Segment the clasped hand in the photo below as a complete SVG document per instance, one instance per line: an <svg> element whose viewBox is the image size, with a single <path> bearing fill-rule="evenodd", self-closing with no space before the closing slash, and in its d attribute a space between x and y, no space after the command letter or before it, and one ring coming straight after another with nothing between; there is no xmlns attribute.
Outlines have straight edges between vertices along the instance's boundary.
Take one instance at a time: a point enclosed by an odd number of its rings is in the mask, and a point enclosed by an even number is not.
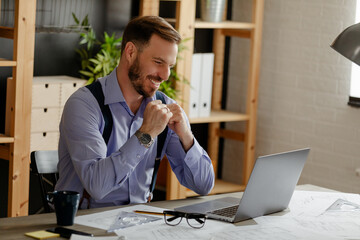
<svg viewBox="0 0 360 240"><path fill-rule="evenodd" d="M193 136L188 126L184 117L183 111L179 105L175 103L171 104L164 104L159 100L155 100L147 104L145 109L143 119L143 123L139 130L146 133L150 134L154 138L160 134L165 128L168 125L170 129L174 131L179 137L186 151L189 149L193 143Z"/></svg>

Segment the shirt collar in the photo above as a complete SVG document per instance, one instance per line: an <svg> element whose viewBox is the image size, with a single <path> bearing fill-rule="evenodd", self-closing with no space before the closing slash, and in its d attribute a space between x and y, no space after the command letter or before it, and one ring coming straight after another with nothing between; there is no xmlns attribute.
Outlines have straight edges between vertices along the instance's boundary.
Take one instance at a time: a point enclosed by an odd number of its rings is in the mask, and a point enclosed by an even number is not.
<svg viewBox="0 0 360 240"><path fill-rule="evenodd" d="M104 102L106 105L119 102L125 102L125 100L122 92L119 85L116 73L117 67L105 78L104 84L105 90L105 97Z"/></svg>

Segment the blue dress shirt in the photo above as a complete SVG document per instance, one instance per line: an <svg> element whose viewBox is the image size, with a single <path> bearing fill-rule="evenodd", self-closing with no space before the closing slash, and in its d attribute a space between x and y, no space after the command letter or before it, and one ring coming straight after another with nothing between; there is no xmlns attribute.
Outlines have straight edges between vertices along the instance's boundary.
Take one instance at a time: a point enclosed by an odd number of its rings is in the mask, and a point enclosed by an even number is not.
<svg viewBox="0 0 360 240"><path fill-rule="evenodd" d="M143 100L137 113L133 114L126 102L118 83L115 69L111 74L99 80L102 86L105 98L105 104L109 105L113 119L113 129L107 146L102 136L105 123L97 101L88 88L82 87L71 96L65 105L60 125L59 154L59 160L58 167L60 176L55 188L57 190L68 190L77 191L82 195L84 187L91 196L90 207L99 207L137 203L143 203L147 201L154 168L154 163L157 150L157 137L153 145L148 149L141 145L134 133L139 129L143 121L143 115L146 105L151 101L155 100L155 96ZM181 184L201 195L209 194L214 185L214 171L210 158L194 137L194 145L185 153L177 135L170 128L163 149L162 156L166 154L172 169ZM176 102L164 95L166 104Z"/></svg>

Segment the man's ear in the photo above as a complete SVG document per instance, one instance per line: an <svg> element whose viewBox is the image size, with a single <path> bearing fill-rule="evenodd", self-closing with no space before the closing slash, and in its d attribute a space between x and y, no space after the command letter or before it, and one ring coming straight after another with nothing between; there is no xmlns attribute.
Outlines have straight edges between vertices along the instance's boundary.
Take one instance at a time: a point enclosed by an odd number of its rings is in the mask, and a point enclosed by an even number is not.
<svg viewBox="0 0 360 240"><path fill-rule="evenodd" d="M136 58L138 53L137 49L134 43L131 42L127 42L125 47L124 50L125 55L126 59L130 65L131 65Z"/></svg>

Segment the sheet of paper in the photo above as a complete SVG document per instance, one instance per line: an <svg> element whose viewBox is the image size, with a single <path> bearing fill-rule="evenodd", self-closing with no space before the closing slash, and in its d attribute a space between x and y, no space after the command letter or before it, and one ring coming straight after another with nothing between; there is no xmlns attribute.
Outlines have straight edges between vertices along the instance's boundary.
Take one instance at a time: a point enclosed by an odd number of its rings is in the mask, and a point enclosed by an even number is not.
<svg viewBox="0 0 360 240"><path fill-rule="evenodd" d="M294 194L289 206L290 210L285 213L278 216L273 215L256 218L255 220L259 225L270 224L278 226L297 226L307 230L315 232L319 234L326 234L343 239L360 239L360 211L356 209L342 208L341 207L335 211L328 208L341 199L348 201L355 204L360 204L360 196L357 194L353 194L330 192L316 192L296 191Z"/></svg>
<svg viewBox="0 0 360 240"><path fill-rule="evenodd" d="M295 191L290 202L289 207L290 211L287 212L285 216L289 217L293 217L295 216L299 217L304 216L308 217L311 216L315 217L320 215L324 213L333 203L339 199L346 200L360 205L360 196L357 194L353 194L333 192L325 192L303 191Z"/></svg>
<svg viewBox="0 0 360 240"><path fill-rule="evenodd" d="M267 216L269 217L264 217L258 219L257 218L257 222L261 222L260 225L268 224L270 223L276 226L296 226L299 228L325 235L325 234L342 239L360 239L360 222L353 218L335 218L329 219L326 217L303 217L289 218L275 217Z"/></svg>
<svg viewBox="0 0 360 240"><path fill-rule="evenodd" d="M326 233L335 236L347 239L360 239L360 223L357 222L350 219L332 219L330 220L326 218L320 217L316 219L300 218L294 219L294 225L302 226L307 229L315 231L321 233Z"/></svg>
<svg viewBox="0 0 360 240"><path fill-rule="evenodd" d="M200 229L193 229L184 222L177 226L169 226L164 223L156 226L152 226L149 224L140 228L135 228L122 231L115 231L120 236L125 236L129 239L158 240L166 240L170 239L179 240L199 240L203 239L210 240L228 240L239 239L256 240L269 239L288 240L292 239L321 240L337 240L342 238L333 237L326 234L317 233L313 231L302 228L296 225L287 224L276 226L278 225L270 224L247 226L236 226L230 223L226 223L210 220L206 222L204 227Z"/></svg>
<svg viewBox="0 0 360 240"><path fill-rule="evenodd" d="M231 226L222 230L223 231L214 234L212 239L232 240L235 239L260 240L274 239L281 240L297 240L301 239L305 240L337 240L342 238L333 237L327 234L323 234L308 230L295 225L289 224L276 225L272 224L263 224L265 225L247 226L237 226L239 227Z"/></svg>
<svg viewBox="0 0 360 240"><path fill-rule="evenodd" d="M219 221L211 220L207 219L204 227L200 229L196 229L191 227L187 224L186 219L182 219L181 223L175 226L171 226L167 225L164 221L150 223L145 225L115 231L117 235L121 236L125 236L130 239L135 239L152 240L156 239L161 240L166 240L171 239L178 240L205 239L212 239L212 234L222 231L223 228L230 226L233 224Z"/></svg>
<svg viewBox="0 0 360 240"><path fill-rule="evenodd" d="M136 210L148 211L159 212L163 212L164 209L140 204L142 205L137 205L129 207L125 207L107 211L92 214L80 216L75 217L75 223L78 224L101 229L108 230L110 227L114 222L118 215L121 211L132 212Z"/></svg>

